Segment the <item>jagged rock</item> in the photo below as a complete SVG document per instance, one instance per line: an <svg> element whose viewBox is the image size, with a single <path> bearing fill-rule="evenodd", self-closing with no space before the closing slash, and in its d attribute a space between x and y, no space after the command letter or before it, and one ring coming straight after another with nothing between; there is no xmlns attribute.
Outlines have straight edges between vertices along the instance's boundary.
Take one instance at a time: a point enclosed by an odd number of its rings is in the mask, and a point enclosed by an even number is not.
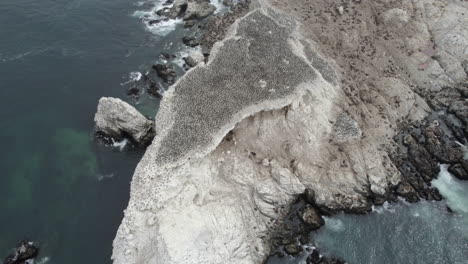
<svg viewBox="0 0 468 264"><path fill-rule="evenodd" d="M158 73L156 74L166 82L170 84L172 84L174 83L177 76L177 74L174 69L174 66L171 64L155 64L154 66L153 64L153 69Z"/></svg>
<svg viewBox="0 0 468 264"><path fill-rule="evenodd" d="M175 19L179 17L183 16L187 9L187 0L175 0L174 3L172 7L165 7L156 11L156 14L170 19Z"/></svg>
<svg viewBox="0 0 468 264"><path fill-rule="evenodd" d="M119 139L125 137L129 137L139 144L146 144L152 141L155 134L154 125L153 121L149 120L140 113L132 106L125 102L117 98L103 97L99 101L97 112L94 118L96 126L96 130L101 133L110 137Z"/></svg>
<svg viewBox="0 0 468 264"><path fill-rule="evenodd" d="M5 259L3 263L6 264L20 264L31 263L26 261L31 261L38 256L39 250L38 248L34 246L32 242L24 240L20 242L15 250L15 253L9 256Z"/></svg>
<svg viewBox="0 0 468 264"><path fill-rule="evenodd" d="M420 199L417 192L415 190L407 181L400 183L396 191L396 193L400 196L404 198L409 202L415 203L416 202L420 201Z"/></svg>
<svg viewBox="0 0 468 264"><path fill-rule="evenodd" d="M452 165L448 168L448 171L456 177L461 180L468 180L468 174L467 172L461 164L457 163Z"/></svg>
<svg viewBox="0 0 468 264"><path fill-rule="evenodd" d="M151 95L155 97L162 98L164 90L163 89L160 84L151 81L149 84L148 89L147 87L147 92Z"/></svg>
<svg viewBox="0 0 468 264"><path fill-rule="evenodd" d="M187 7L183 20L187 20L202 19L206 17L207 17L215 12L216 8L215 6L211 4L209 0L191 0L193 1L189 1Z"/></svg>
<svg viewBox="0 0 468 264"><path fill-rule="evenodd" d="M185 63L190 67L194 67L199 64L199 63L204 62L204 57L202 53L198 51L194 51L188 56L184 58Z"/></svg>
<svg viewBox="0 0 468 264"><path fill-rule="evenodd" d="M201 44L199 42L195 37L183 37L182 41L183 41L184 44L190 47L195 47Z"/></svg>
<svg viewBox="0 0 468 264"><path fill-rule="evenodd" d="M309 227L313 230L319 229L319 228L325 224L325 222L322 217L316 209L309 205L307 205L303 210L301 213L301 220Z"/></svg>
<svg viewBox="0 0 468 264"><path fill-rule="evenodd" d="M156 19L152 20L149 20L148 23L150 25L152 25L160 23L162 20L160 19Z"/></svg>
<svg viewBox="0 0 468 264"><path fill-rule="evenodd" d="M163 52L160 55L161 58L167 60L172 60L176 58L176 55Z"/></svg>

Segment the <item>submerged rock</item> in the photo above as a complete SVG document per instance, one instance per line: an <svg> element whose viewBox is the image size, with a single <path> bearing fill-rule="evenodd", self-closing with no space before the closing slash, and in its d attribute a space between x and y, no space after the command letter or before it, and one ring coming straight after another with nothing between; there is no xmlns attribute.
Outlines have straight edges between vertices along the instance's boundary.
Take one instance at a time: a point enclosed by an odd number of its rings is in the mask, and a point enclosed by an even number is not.
<svg viewBox="0 0 468 264"><path fill-rule="evenodd" d="M94 118L96 125L96 131L107 136L118 139L128 137L136 142L140 144L149 144L155 135L154 122L145 117L132 106L125 102L116 98L104 97L99 100L97 111Z"/></svg>
<svg viewBox="0 0 468 264"><path fill-rule="evenodd" d="M4 260L3 264L20 264L31 263L28 261L31 261L38 256L39 250L39 249L32 244L34 243L26 240L24 240L20 242L15 250L15 253L9 256Z"/></svg>
<svg viewBox="0 0 468 264"><path fill-rule="evenodd" d="M308 257L306 261L306 264L344 264L347 263L343 260L338 258L331 258L323 256L321 256L319 252L315 249L313 249L311 253Z"/></svg>

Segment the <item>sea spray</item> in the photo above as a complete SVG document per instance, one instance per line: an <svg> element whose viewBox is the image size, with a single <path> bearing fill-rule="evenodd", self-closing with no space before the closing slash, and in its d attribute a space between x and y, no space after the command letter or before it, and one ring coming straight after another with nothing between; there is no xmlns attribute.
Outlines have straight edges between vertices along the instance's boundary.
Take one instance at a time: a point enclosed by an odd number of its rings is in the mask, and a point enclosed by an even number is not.
<svg viewBox="0 0 468 264"><path fill-rule="evenodd" d="M441 194L445 197L450 208L460 213L468 214L468 183L458 180L447 171L448 165L440 165L440 172L438 178L431 182L432 186L438 189Z"/></svg>

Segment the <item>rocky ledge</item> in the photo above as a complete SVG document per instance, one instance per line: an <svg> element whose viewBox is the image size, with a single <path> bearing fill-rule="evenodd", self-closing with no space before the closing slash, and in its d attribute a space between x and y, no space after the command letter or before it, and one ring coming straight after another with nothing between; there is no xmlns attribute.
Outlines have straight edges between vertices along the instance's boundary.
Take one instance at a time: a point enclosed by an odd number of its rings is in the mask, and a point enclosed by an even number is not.
<svg viewBox="0 0 468 264"><path fill-rule="evenodd" d="M14 253L5 258L3 264L21 264L34 263L34 259L38 256L39 252L39 248L33 245L33 242L25 240L21 240L23 241L20 241L16 248Z"/></svg>

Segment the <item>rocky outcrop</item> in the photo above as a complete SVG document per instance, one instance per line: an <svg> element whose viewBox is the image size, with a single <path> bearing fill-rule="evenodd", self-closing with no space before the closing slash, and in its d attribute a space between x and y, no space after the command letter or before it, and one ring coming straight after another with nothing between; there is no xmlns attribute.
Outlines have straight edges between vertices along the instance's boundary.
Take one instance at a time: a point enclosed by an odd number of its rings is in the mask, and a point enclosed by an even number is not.
<svg viewBox="0 0 468 264"><path fill-rule="evenodd" d="M132 106L125 102L116 98L104 97L99 100L98 108L94 118L96 126L96 131L105 135L106 136L117 139L125 138L129 138L140 144L146 145L152 140L155 135L154 122L145 117Z"/></svg>
<svg viewBox="0 0 468 264"><path fill-rule="evenodd" d="M189 0L187 4L187 9L183 18L185 20L202 19L207 17L215 12L216 8L215 6L211 4L209 0Z"/></svg>
<svg viewBox="0 0 468 264"><path fill-rule="evenodd" d="M155 12L160 16L165 17L171 19L182 18L189 21L192 20L197 20L205 18L214 13L216 9L216 7L210 3L210 0L175 0L171 7L165 7Z"/></svg>
<svg viewBox="0 0 468 264"><path fill-rule="evenodd" d="M416 202L421 199L430 200L442 200L441 196L436 189L432 188L430 182L435 179L440 171L440 164L447 164L451 173L460 179L468 179L468 162L465 157L468 134L465 130L468 119L468 112L462 109L468 109L464 95L468 90L468 82L452 87L447 87L429 97L428 101L434 110L425 120L408 125L395 139L397 146L392 152L392 161L399 169L402 175L402 181L396 189L396 194L411 202Z"/></svg>
<svg viewBox="0 0 468 264"><path fill-rule="evenodd" d="M428 103L424 100L440 92L453 93L453 88L446 91L444 87L454 87L463 81L466 62L466 19L455 19L459 11L467 9L465 2L449 1L445 4L432 0L392 1L378 0L374 1L302 0L291 1L271 0L272 5L291 14L294 18L272 9L266 1L259 1L258 8L232 24L229 31L222 30L201 40L207 48L220 36L227 36L224 40L215 44L207 63L200 63L170 88L164 98L157 116L158 135L137 168L132 182L130 202L114 242L113 258L115 263L261 263L276 245L275 230L283 230L284 217L290 212L290 204L307 191L303 207L297 206L298 228L302 233L322 225L321 216L343 211L353 213L367 213L373 204L380 204L397 194L411 200L437 195L427 184L426 178L433 177L433 157L453 162L453 169L463 173L459 150L454 149L450 137L445 140L437 127L426 118L435 110L434 101ZM398 139L405 128L411 137L401 137L410 154L395 158L392 151L399 146ZM284 251L296 254L301 250L299 242L292 238L278 242ZM462 99L447 110L462 115L466 111ZM412 182L403 166L422 167ZM411 124L422 124L422 136L412 134ZM451 129L454 135L466 132L462 129ZM323 261L314 254L308 262ZM422 186L421 193L414 189L418 185ZM299 29L296 20L303 24Z"/></svg>
<svg viewBox="0 0 468 264"><path fill-rule="evenodd" d="M177 75L177 73L176 73L173 65L171 64L154 64L152 68L156 71L157 75L161 78L167 83L169 84L173 84L175 82Z"/></svg>
<svg viewBox="0 0 468 264"><path fill-rule="evenodd" d="M20 242L15 250L14 254L10 255L6 258L5 259L3 263L6 264L20 264L33 263L34 259L38 256L39 252L38 248L34 246L32 242L25 240L24 240Z"/></svg>

